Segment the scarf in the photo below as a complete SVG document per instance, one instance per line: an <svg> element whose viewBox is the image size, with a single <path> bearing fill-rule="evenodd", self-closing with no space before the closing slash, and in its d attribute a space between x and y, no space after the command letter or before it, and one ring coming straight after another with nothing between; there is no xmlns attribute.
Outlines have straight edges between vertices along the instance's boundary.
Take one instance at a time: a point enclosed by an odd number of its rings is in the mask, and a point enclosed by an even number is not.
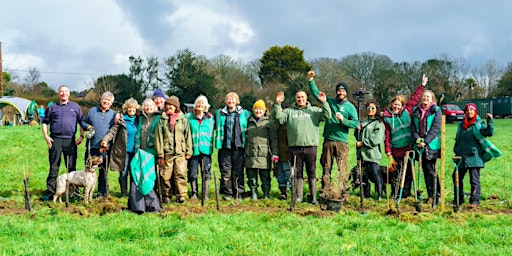
<svg viewBox="0 0 512 256"><path fill-rule="evenodd" d="M179 113L175 113L167 112L166 113L169 117L169 124L171 128L171 130L175 130L174 129L176 123L176 120L178 116Z"/></svg>
<svg viewBox="0 0 512 256"><path fill-rule="evenodd" d="M465 117L463 120L463 127L461 127L465 130L472 126L475 122L477 118L475 117L477 117L477 113L476 112L472 119L471 118Z"/></svg>

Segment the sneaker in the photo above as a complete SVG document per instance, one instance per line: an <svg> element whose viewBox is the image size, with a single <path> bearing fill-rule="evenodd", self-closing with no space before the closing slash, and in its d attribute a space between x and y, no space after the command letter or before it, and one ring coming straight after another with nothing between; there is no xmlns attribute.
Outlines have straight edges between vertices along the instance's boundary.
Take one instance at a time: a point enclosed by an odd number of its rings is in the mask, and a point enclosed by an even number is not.
<svg viewBox="0 0 512 256"><path fill-rule="evenodd" d="M282 194L279 196L279 200L287 200L287 195L286 194Z"/></svg>
<svg viewBox="0 0 512 256"><path fill-rule="evenodd" d="M180 196L177 198L177 202L180 203L184 203L185 201L185 197L184 196Z"/></svg>
<svg viewBox="0 0 512 256"><path fill-rule="evenodd" d="M476 204L471 204L469 205L470 209L474 209L473 210L478 208L478 205Z"/></svg>
<svg viewBox="0 0 512 256"><path fill-rule="evenodd" d="M233 197L229 195L224 195L222 196L223 200L229 201L233 199Z"/></svg>

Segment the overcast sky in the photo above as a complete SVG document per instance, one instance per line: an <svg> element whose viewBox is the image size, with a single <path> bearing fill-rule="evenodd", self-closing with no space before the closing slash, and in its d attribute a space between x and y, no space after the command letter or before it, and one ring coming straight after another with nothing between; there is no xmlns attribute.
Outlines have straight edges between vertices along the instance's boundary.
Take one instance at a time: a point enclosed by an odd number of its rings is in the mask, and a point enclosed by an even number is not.
<svg viewBox="0 0 512 256"><path fill-rule="evenodd" d="M212 57L223 54L248 62L260 58L263 52L273 46L291 45L303 49L306 60L322 57L339 58L352 54L372 52L389 56L395 62L425 61L445 53L456 58L464 58L474 67L479 67L492 58L504 66L512 60L512 1L500 0L322 0L315 1L293 0L119 0L18 0L3 2L0 13L0 41L2 45L4 71L15 70L19 77L23 78L31 67L36 67L41 73L41 79L54 88L66 83L72 90L82 90L90 87L92 81L102 75L128 73L130 55L145 57L151 56L164 57L175 55L177 51L187 48L197 54Z"/></svg>

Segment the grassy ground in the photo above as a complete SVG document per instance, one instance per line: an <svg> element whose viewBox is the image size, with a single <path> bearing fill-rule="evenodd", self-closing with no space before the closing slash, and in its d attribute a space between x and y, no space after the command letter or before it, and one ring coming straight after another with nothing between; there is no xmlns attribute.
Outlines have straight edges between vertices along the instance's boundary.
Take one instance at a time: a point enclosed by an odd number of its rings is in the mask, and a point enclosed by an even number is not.
<svg viewBox="0 0 512 256"><path fill-rule="evenodd" d="M184 205L174 204L165 205L163 213L138 216L125 211L126 199L118 197L117 173L111 172L109 178L112 197L107 200L95 200L87 207L80 202L73 202L68 209L63 204L41 203L37 199L45 189L45 181L48 170L47 149L39 127L0 127L0 143L2 150L0 157L0 170L3 174L0 183L0 253L4 255L65 255L71 253L87 255L151 254L156 255L255 255L327 255L353 253L370 255L381 254L402 254L413 255L422 254L467 255L471 254L506 255L512 252L510 207L507 186L511 147L507 142L512 130L512 119L496 120L496 134L490 140L501 149L504 155L487 163L481 175L482 189L482 206L476 211L469 210L466 205L461 213L454 213L450 205L446 203L443 211L424 205L422 213L417 213L413 206L413 199L406 199L400 205L398 214L387 215L389 207L386 201L365 200L364 215L360 206L357 190L339 213L324 211L308 203L299 204L291 214L288 210L289 202L275 199L278 195L277 182L273 181L272 195L274 199L265 200L221 201L220 213L216 212L215 200L209 200L203 208L198 201L187 201ZM456 125L450 123L446 128L445 192L447 203L453 198L451 176L453 169L451 158ZM22 178L29 172L32 211L28 212L24 207ZM350 141L351 155L349 166L355 165L354 141ZM84 146L80 145L78 169L82 169ZM469 181L466 177L466 191L469 192ZM218 171L218 166L214 157L214 170ZM214 198L213 184L209 196ZM322 173L319 166L317 172Z"/></svg>

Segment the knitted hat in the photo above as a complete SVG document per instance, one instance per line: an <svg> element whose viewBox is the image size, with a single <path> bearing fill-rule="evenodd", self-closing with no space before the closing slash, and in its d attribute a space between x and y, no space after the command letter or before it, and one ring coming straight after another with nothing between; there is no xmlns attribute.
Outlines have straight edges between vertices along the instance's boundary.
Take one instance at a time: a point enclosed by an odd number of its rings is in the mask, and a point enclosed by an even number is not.
<svg viewBox="0 0 512 256"><path fill-rule="evenodd" d="M163 91L159 88L155 90L153 95L153 99L159 97L166 98L166 96Z"/></svg>
<svg viewBox="0 0 512 256"><path fill-rule="evenodd" d="M344 89L347 93L348 95L348 85L346 83L342 82L341 82L337 84L336 87L336 92L340 89Z"/></svg>
<svg viewBox="0 0 512 256"><path fill-rule="evenodd" d="M473 103L469 103L464 107L464 111L470 108L474 110L476 112L477 112L477 108L475 104Z"/></svg>
<svg viewBox="0 0 512 256"><path fill-rule="evenodd" d="M166 99L165 104L170 104L174 106L179 110L180 109L180 105L179 98L175 96L170 96L170 97Z"/></svg>
<svg viewBox="0 0 512 256"><path fill-rule="evenodd" d="M263 109L264 113L266 110L266 106L264 101L260 99L261 100L258 100L254 103L253 108L253 110L257 108L259 108Z"/></svg>

